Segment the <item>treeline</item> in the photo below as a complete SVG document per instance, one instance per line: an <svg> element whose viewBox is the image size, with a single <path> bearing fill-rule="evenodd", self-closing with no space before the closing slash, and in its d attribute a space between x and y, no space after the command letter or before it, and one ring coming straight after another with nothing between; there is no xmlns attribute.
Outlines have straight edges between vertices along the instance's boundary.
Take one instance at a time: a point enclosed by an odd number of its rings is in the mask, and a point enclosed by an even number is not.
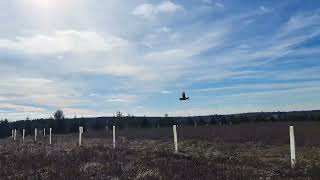
<svg viewBox="0 0 320 180"><path fill-rule="evenodd" d="M79 118L64 118L62 111L58 111L54 114L54 118L29 120L30 119L11 122L4 120L0 121L0 137L7 137L11 135L11 129L17 129L18 133L22 133L22 129L25 129L27 135L33 135L35 128L41 129L45 128L47 129L52 128L55 134L75 133L78 132L78 127L83 126L85 131L99 131L106 130L106 128L111 129L114 124L120 129L131 128L154 128L169 127L175 124L193 126L200 126L217 125L222 126L229 125L227 126L243 123L277 122L278 121L320 121L320 111L307 111L285 112L266 112L252 113L228 115L215 115L203 116L181 117L147 117L123 116L119 112L116 117Z"/></svg>

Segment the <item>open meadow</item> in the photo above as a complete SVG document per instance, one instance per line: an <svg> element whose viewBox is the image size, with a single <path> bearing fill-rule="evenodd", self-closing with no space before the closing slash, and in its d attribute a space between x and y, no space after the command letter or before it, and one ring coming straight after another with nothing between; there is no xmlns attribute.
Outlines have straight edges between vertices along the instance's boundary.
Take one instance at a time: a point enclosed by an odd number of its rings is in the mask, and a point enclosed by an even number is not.
<svg viewBox="0 0 320 180"><path fill-rule="evenodd" d="M291 169L290 162L289 131L289 123L280 122L275 123L244 124L229 126L208 126L194 127L181 125L177 128L179 153L174 153L174 148L172 128L148 128L116 130L116 149L112 145L112 131L94 132L90 129L83 133L82 147L79 147L78 134L60 135L52 135L52 145L49 145L49 137L39 133L36 143L33 136L28 135L23 143L20 133L14 142L12 138L0 139L0 180L13 179L58 179L80 179L164 179L245 179L320 179L320 122L297 122L293 123L295 130L297 164L295 169Z"/></svg>

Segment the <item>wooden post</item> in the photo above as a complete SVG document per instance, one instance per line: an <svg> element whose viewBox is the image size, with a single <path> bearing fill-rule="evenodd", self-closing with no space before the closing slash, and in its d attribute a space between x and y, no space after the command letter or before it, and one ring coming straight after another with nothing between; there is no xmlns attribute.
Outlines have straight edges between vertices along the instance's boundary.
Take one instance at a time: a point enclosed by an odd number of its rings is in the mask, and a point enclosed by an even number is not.
<svg viewBox="0 0 320 180"><path fill-rule="evenodd" d="M116 129L114 125L113 128L113 148L115 148L116 142L115 135L116 131L115 133Z"/></svg>
<svg viewBox="0 0 320 180"><path fill-rule="evenodd" d="M46 136L46 128L44 128L43 131L43 136Z"/></svg>
<svg viewBox="0 0 320 180"><path fill-rule="evenodd" d="M25 129L23 129L22 132L22 139L24 142L25 138Z"/></svg>
<svg viewBox="0 0 320 180"><path fill-rule="evenodd" d="M14 130L14 137L13 138L15 142L16 139L16 134L17 130L15 128Z"/></svg>
<svg viewBox="0 0 320 180"><path fill-rule="evenodd" d="M178 126L174 125L173 124L173 129L174 139L174 143L175 153L178 153L178 145L177 136L177 132L176 127Z"/></svg>
<svg viewBox="0 0 320 180"><path fill-rule="evenodd" d="M294 127L292 126L289 127L290 133L290 144L291 160L291 167L294 168L295 168L296 161L295 146L295 142L294 131Z"/></svg>
<svg viewBox="0 0 320 180"><path fill-rule="evenodd" d="M82 138L83 128L81 125L79 128L79 146L81 146L82 142Z"/></svg>
<svg viewBox="0 0 320 180"><path fill-rule="evenodd" d="M52 142L52 128L49 128L49 143L51 146Z"/></svg>

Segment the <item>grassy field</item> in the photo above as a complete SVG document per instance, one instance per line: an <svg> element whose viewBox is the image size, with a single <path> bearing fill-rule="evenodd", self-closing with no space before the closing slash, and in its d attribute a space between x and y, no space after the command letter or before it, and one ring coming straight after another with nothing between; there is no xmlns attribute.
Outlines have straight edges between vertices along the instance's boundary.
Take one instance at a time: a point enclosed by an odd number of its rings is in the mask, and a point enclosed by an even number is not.
<svg viewBox="0 0 320 180"><path fill-rule="evenodd" d="M53 135L53 144L49 145L48 137L39 136L37 142L33 142L33 137L27 137L24 143L19 136L17 141L13 142L12 138L0 140L0 179L64 179L68 180L73 179L177 179L242 179L246 180L251 179L320 179L320 123L316 122L294 122L297 150L297 167L292 171L290 167L289 134L289 123L273 123L245 124L230 126L218 126L188 127L178 126L179 154L173 153L173 141L172 128L148 129L135 129L117 130L117 144L116 149L112 149L112 132L86 132L83 136L83 147L78 147L78 134L68 135Z"/></svg>

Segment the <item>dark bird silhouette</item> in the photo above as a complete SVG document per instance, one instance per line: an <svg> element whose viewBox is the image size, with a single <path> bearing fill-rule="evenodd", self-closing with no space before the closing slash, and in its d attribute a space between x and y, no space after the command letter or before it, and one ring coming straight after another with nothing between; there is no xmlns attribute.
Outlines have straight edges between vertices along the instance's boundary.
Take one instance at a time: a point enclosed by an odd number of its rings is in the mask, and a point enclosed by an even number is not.
<svg viewBox="0 0 320 180"><path fill-rule="evenodd" d="M182 97L180 99L181 101L185 100L189 100L189 97L186 97L185 92L182 92Z"/></svg>

